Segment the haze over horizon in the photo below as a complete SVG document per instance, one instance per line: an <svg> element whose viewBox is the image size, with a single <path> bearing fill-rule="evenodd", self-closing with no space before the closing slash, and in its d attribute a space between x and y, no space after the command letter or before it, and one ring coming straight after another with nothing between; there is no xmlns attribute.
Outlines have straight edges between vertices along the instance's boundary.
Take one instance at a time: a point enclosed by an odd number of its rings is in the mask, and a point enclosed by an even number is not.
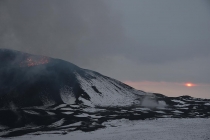
<svg viewBox="0 0 210 140"><path fill-rule="evenodd" d="M195 97L206 98L210 98L210 78L209 74L210 68L210 2L207 0L161 0L157 1L147 0L123 0L119 1L115 0L80 0L74 1L64 0L60 1L52 0L20 0L16 1L8 0L0 0L0 48L4 48L17 50L33 54L44 55L69 61L83 68L90 69L124 82L138 89L150 92L162 93L168 96L174 96L189 95ZM191 83L196 86L185 86L186 83Z"/></svg>

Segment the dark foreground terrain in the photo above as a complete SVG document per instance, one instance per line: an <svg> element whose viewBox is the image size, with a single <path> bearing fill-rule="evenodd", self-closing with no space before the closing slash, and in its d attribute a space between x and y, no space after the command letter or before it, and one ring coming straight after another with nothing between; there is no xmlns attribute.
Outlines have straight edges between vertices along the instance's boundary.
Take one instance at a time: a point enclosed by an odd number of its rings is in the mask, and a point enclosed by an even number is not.
<svg viewBox="0 0 210 140"><path fill-rule="evenodd" d="M66 134L72 131L80 130L85 132L97 130L97 129L106 127L103 122L107 122L111 120L126 119L131 120L144 120L162 118L210 118L210 100L205 100L193 98L186 96L178 97L174 98L157 95L163 102L164 99L167 105L161 105L154 107L137 106L123 107L90 107L82 105L71 105L65 104L55 105L44 108L35 107L33 108L18 109L4 110L0 110L0 125L1 123L0 132L0 137L11 137L23 135L28 133L37 132L36 135L43 132L52 132L56 131L56 133L61 134Z"/></svg>

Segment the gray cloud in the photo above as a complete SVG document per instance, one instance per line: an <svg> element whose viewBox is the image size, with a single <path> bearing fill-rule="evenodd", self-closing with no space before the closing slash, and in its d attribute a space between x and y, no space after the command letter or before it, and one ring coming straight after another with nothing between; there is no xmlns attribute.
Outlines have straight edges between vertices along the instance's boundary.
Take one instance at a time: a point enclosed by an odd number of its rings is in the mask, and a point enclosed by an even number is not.
<svg viewBox="0 0 210 140"><path fill-rule="evenodd" d="M1 1L0 22L0 38L1 42L0 46L6 48L10 48L27 52L32 53L46 55L63 59L77 63L85 63L91 58L99 57L101 55L105 53L111 53L115 45L123 39L123 35L119 20L120 18L110 13L110 8L103 1L97 0L90 0L88 1L84 0L74 1L64 0L60 1L52 0L48 0L44 1L40 0L24 0L16 1L7 0Z"/></svg>
<svg viewBox="0 0 210 140"><path fill-rule="evenodd" d="M103 57L102 60L97 60L101 62L101 64L99 65L94 65L95 60L89 67L93 69L111 77L113 77L122 81L142 81L171 82L185 82L206 83L210 83L210 79L209 75L210 67L208 64L210 61L210 57L202 57L184 60L180 61L176 61L172 63L158 64L139 64L131 59L129 59L123 56L115 56L113 57ZM105 67L109 64L110 68Z"/></svg>
<svg viewBox="0 0 210 140"><path fill-rule="evenodd" d="M173 1L163 0L157 1L145 0L139 1L137 0L127 1L114 1L118 8L124 15L123 26L127 31L127 35L133 43L131 49L127 48L130 58L135 57L134 59L141 62L150 63L155 63L168 62L176 60L188 59L194 57L209 56L210 52L210 40L209 42L210 30L209 26L210 20L210 12L209 10L210 6L206 5L206 1L186 0L181 0Z"/></svg>

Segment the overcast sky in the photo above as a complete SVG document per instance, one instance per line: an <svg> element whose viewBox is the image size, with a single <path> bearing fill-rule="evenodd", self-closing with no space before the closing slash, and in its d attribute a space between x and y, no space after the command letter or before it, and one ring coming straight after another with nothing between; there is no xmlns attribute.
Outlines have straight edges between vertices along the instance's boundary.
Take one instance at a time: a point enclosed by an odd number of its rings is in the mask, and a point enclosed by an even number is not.
<svg viewBox="0 0 210 140"><path fill-rule="evenodd" d="M71 62L81 67L93 70L126 83L139 89L152 92L159 92L171 96L188 95L200 97L210 98L210 4L209 0L113 0L64 0L60 1L52 0L0 0L0 47L5 48L18 50L34 54L45 55L66 60ZM196 83L196 87L187 88L182 85L187 82Z"/></svg>

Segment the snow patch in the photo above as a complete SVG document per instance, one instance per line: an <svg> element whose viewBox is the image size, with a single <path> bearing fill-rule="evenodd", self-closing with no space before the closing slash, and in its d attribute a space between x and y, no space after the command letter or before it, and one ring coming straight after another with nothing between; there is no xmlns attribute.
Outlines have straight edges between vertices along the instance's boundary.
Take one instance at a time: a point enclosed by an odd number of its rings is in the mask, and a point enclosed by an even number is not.
<svg viewBox="0 0 210 140"><path fill-rule="evenodd" d="M156 113L165 114L165 112L161 111L155 111Z"/></svg>
<svg viewBox="0 0 210 140"><path fill-rule="evenodd" d="M92 108L88 107L90 108L84 108L83 111L93 113L101 111L106 111L106 109Z"/></svg>
<svg viewBox="0 0 210 140"><path fill-rule="evenodd" d="M180 100L173 99L172 101L175 102L182 104L185 104L185 102Z"/></svg>
<svg viewBox="0 0 210 140"><path fill-rule="evenodd" d="M64 119L60 119L62 120L57 121L47 127L56 127L60 126L64 123Z"/></svg>
<svg viewBox="0 0 210 140"><path fill-rule="evenodd" d="M61 88L60 91L60 95L63 102L67 104L74 104L76 100L76 99L74 95L72 88L68 86L65 86Z"/></svg>
<svg viewBox="0 0 210 140"><path fill-rule="evenodd" d="M39 113L31 110L24 110L24 112L28 113L28 114L39 115Z"/></svg>
<svg viewBox="0 0 210 140"><path fill-rule="evenodd" d="M172 111L172 112L177 113L184 113L182 111L174 110L176 111Z"/></svg>
<svg viewBox="0 0 210 140"><path fill-rule="evenodd" d="M78 122L74 123L66 126L70 127L77 126L81 126L82 122Z"/></svg>
<svg viewBox="0 0 210 140"><path fill-rule="evenodd" d="M166 102L164 101L158 101L159 106L163 107L167 106Z"/></svg>
<svg viewBox="0 0 210 140"><path fill-rule="evenodd" d="M90 115L83 113L82 114L76 115L73 116L80 117L88 117Z"/></svg>
<svg viewBox="0 0 210 140"><path fill-rule="evenodd" d="M75 113L73 112L61 112L64 114L69 115Z"/></svg>
<svg viewBox="0 0 210 140"><path fill-rule="evenodd" d="M206 103L203 105L208 105L209 107L210 103Z"/></svg>
<svg viewBox="0 0 210 140"><path fill-rule="evenodd" d="M55 115L55 113L49 111L45 111L47 112L47 114L51 115Z"/></svg>
<svg viewBox="0 0 210 140"><path fill-rule="evenodd" d="M191 104L181 104L183 105L177 104L179 105L173 105L176 107L186 107L190 105Z"/></svg>

